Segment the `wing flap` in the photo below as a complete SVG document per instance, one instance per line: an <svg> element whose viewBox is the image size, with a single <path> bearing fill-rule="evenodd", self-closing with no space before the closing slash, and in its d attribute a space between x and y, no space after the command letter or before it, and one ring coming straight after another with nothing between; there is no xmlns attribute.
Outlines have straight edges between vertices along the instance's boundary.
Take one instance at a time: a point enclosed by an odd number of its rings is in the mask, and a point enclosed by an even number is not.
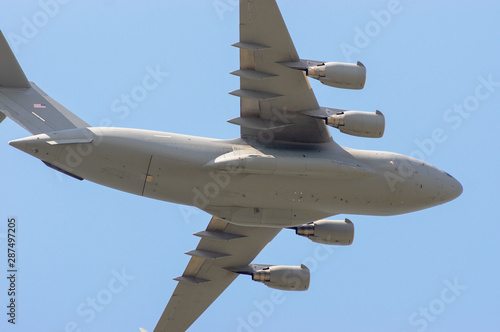
<svg viewBox="0 0 500 332"><path fill-rule="evenodd" d="M306 77L303 72L286 66L280 63L295 63L300 61L296 50L275 0L240 0L240 42L233 45L240 48L240 70L235 72L240 78L240 89L230 93L241 98L240 107L240 118L257 117L263 120L291 124L285 128L266 128L251 126L241 126L241 137L246 138L256 138L263 137L262 130L266 131L265 138L272 137L271 142L278 141L309 143L319 143L332 141L330 133L326 126L321 120L309 117L299 112L320 109L317 101ZM247 122L240 121L231 123L242 124Z"/></svg>
<svg viewBox="0 0 500 332"><path fill-rule="evenodd" d="M248 265L273 238L279 233L280 229L270 228L246 227L229 224L220 219L213 217L206 230L195 234L202 237L195 251L203 253L192 257L182 276L175 278L179 282L156 327L154 332L179 331L185 331L218 297L236 278L238 274L230 271L231 268L244 266Z"/></svg>
<svg viewBox="0 0 500 332"><path fill-rule="evenodd" d="M277 98L284 96L280 94L276 94L252 89L238 89L240 90L235 90L229 93L235 96L251 99L254 99L260 101L265 101Z"/></svg>

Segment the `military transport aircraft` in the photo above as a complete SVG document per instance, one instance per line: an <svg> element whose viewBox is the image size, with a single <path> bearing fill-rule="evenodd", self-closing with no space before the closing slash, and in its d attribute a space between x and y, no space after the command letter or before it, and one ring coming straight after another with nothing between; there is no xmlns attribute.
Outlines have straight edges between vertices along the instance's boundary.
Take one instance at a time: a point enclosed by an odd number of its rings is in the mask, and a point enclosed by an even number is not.
<svg viewBox="0 0 500 332"><path fill-rule="evenodd" d="M182 276L174 278L179 282L154 331L185 331L241 273L269 287L285 290L307 290L310 272L306 266L252 265L252 260L284 228L295 230L296 234L326 245L350 245L354 239L354 226L350 220L324 220L334 215L347 214L386 216L406 213L431 207L453 200L462 193L462 185L449 174L427 163L397 153L357 150L341 147L332 140L328 125L350 135L375 138L383 136L386 120L381 112L370 113L319 107L307 77L319 80L327 86L349 89L363 89L367 71L362 63L351 64L305 60L299 58L275 0L240 0L240 40L232 45L240 50L240 68L230 73L240 78L240 88L229 93L240 98L240 116L227 121L241 127L241 138L223 140L136 129L92 127L46 94L26 77L2 34L0 36L0 121L8 116L35 136L10 141L10 145L39 159L47 166L79 180L87 180L119 190L160 200L197 207L213 216L206 230L193 234L201 238L197 248L187 253L191 258Z"/></svg>

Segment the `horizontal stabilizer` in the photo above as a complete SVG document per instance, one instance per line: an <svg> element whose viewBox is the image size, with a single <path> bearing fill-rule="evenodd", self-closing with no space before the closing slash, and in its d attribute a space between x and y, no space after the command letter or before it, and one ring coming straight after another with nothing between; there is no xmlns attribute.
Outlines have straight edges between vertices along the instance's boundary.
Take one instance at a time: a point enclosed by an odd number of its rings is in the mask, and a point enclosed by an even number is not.
<svg viewBox="0 0 500 332"><path fill-rule="evenodd" d="M50 97L33 83L31 83L31 88L27 89L5 89L0 87L0 111L34 135L53 132L70 129L89 127L91 126Z"/></svg>
<svg viewBox="0 0 500 332"><path fill-rule="evenodd" d="M0 122L7 116L34 135L53 132L69 129L91 127L85 122L49 96L33 83L28 81L18 62L0 30Z"/></svg>

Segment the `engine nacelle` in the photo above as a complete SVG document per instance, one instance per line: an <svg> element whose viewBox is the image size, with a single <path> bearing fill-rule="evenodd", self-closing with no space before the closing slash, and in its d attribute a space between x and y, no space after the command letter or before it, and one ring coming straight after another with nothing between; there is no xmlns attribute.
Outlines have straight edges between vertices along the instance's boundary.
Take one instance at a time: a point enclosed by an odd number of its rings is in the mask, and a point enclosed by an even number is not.
<svg viewBox="0 0 500 332"><path fill-rule="evenodd" d="M297 266L272 266L256 271L252 274L252 280L264 283L267 287L283 290L300 291L304 291L308 289L310 281L310 271L305 265Z"/></svg>
<svg viewBox="0 0 500 332"><path fill-rule="evenodd" d="M339 129L343 133L360 137L379 138L383 136L385 129L385 117L379 110L375 113L356 111L344 111L330 116L326 118L326 124Z"/></svg>
<svg viewBox="0 0 500 332"><path fill-rule="evenodd" d="M296 235L304 236L312 241L323 244L336 245L351 245L354 237L354 224L348 219L343 220L321 220L308 224L296 227Z"/></svg>
<svg viewBox="0 0 500 332"><path fill-rule="evenodd" d="M338 88L351 89L363 89L366 81L366 68L361 62L357 62L357 64L342 63L336 62L325 62L327 63L308 67L306 71L307 76L318 80L322 83L326 85Z"/></svg>

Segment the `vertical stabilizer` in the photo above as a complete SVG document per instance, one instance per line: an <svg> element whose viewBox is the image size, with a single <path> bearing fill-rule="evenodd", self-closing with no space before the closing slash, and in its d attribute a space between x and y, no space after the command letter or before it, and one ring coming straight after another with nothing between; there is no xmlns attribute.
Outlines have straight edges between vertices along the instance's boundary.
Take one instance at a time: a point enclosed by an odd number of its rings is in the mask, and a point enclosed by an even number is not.
<svg viewBox="0 0 500 332"><path fill-rule="evenodd" d="M2 32L0 30L0 87L13 88L30 88L29 82L13 53L6 40Z"/></svg>
<svg viewBox="0 0 500 332"><path fill-rule="evenodd" d="M0 122L7 116L34 135L70 129L90 127L87 123L74 114L49 96L34 84L29 82L19 64L1 31L0 32Z"/></svg>

